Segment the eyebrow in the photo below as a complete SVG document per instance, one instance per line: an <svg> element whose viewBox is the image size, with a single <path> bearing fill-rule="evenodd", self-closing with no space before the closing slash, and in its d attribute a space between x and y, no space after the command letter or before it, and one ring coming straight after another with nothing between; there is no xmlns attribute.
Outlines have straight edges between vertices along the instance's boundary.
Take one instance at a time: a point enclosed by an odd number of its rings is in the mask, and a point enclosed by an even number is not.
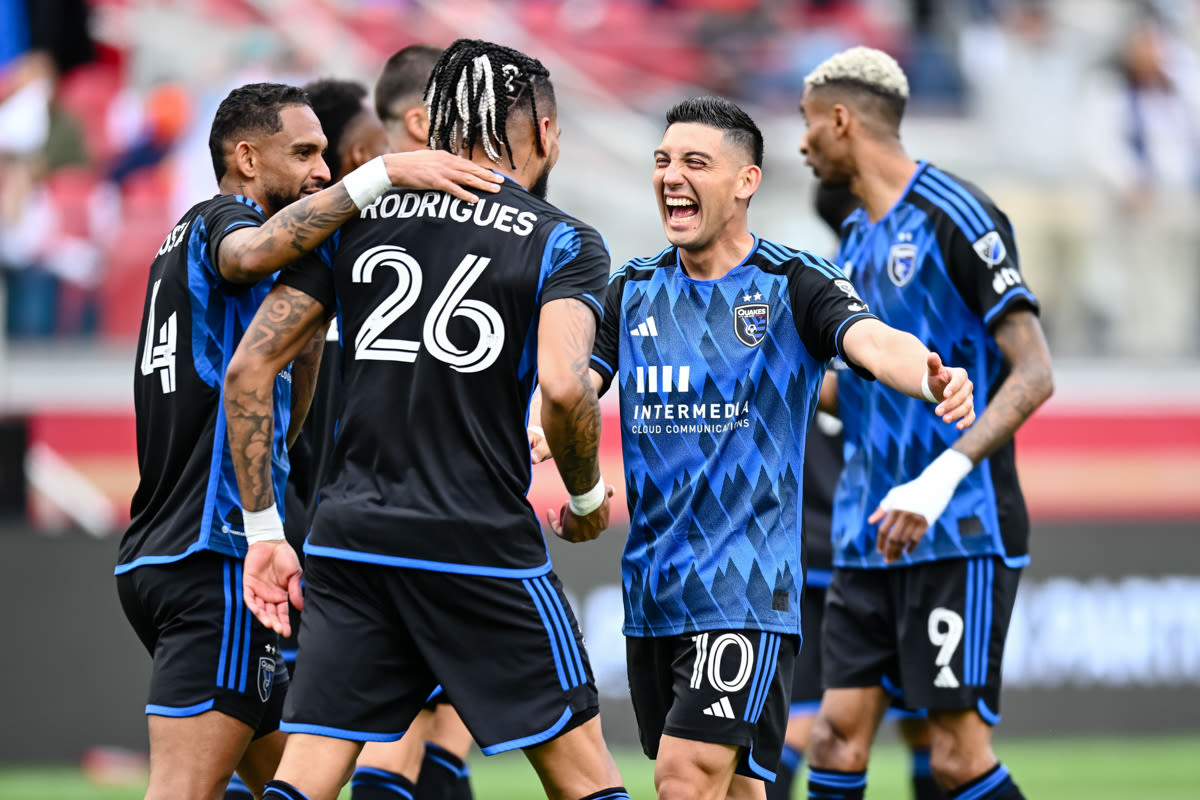
<svg viewBox="0 0 1200 800"><path fill-rule="evenodd" d="M690 158L697 157L709 160L713 158L711 154L703 151L691 150L692 151L687 151L682 154L682 158ZM654 152L654 157L663 156L670 158L670 153L669 153L661 149L657 149Z"/></svg>

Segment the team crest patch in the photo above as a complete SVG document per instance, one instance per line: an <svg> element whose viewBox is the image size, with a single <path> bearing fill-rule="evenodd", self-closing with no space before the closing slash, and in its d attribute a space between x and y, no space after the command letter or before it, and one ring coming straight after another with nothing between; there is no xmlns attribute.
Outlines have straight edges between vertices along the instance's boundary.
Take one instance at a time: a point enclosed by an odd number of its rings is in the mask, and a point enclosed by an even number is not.
<svg viewBox="0 0 1200 800"><path fill-rule="evenodd" d="M834 281L834 286L846 294L848 298L852 301L848 306L848 310L852 312L859 312L866 311L867 307L858 294L851 283L847 280L838 279Z"/></svg>
<svg viewBox="0 0 1200 800"><path fill-rule="evenodd" d="M259 658L259 664L257 685L259 697L262 702L267 702L270 696L273 685L276 667L276 663L274 657L270 656L265 656Z"/></svg>
<svg viewBox="0 0 1200 800"><path fill-rule="evenodd" d="M1004 261L1007 255L1006 248L998 232L990 231L973 244L973 248L976 253L990 268Z"/></svg>
<svg viewBox="0 0 1200 800"><path fill-rule="evenodd" d="M915 245L910 243L895 244L890 249L887 269L890 280L898 287L902 287L912 280L917 267L916 261L917 249Z"/></svg>
<svg viewBox="0 0 1200 800"><path fill-rule="evenodd" d="M733 306L735 336L747 347L756 347L763 341L768 327L770 308L769 303L755 302Z"/></svg>

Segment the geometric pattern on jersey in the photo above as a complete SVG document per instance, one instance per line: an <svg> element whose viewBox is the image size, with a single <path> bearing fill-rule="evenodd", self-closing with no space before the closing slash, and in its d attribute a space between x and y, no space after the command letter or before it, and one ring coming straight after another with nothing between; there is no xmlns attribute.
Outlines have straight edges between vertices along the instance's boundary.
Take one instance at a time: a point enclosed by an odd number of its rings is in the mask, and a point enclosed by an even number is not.
<svg viewBox="0 0 1200 800"><path fill-rule="evenodd" d="M525 427L537 373L539 315L544 303L578 298L600 318L603 308L598 298L610 273L610 257L600 234L510 180L473 207L441 192L389 192L347 223L317 251L332 279L329 296L316 298L337 313L342 350L343 407L332 462L305 550L309 554L435 571L528 578L549 572L550 562L538 520L526 497L532 475Z"/></svg>
<svg viewBox="0 0 1200 800"><path fill-rule="evenodd" d="M872 224L860 208L844 222L838 257L859 293L884 323L915 335L947 365L965 368L974 383L977 416L1008 373L990 329L1009 311L1019 308L1037 310L1037 302L1020 275L1011 225L1005 215L979 189L922 161L901 198L881 220ZM838 382L839 414L843 422L845 465L836 491L834 518L835 565L876 569L940 559L995 554L1016 566L1027 558L1028 520L1015 469L1012 440L970 472L958 487L944 512L912 552L889 566L875 550L876 530L866 520L891 488L911 480L960 436L958 430L935 417L933 404L911 398L881 384L870 385L845 372Z"/></svg>
<svg viewBox="0 0 1200 800"><path fill-rule="evenodd" d="M240 559L246 548L239 494L227 437L222 392L225 370L255 312L274 283L274 275L250 285L235 285L223 279L215 268L219 246L227 234L239 228L261 226L265 220L259 205L244 196L223 195L201 202L189 210L169 234L151 264L135 368L134 393L140 478L131 506L131 522L120 544L117 574L147 563L167 563L204 548ZM271 471L276 497L282 497L289 467L285 439L291 409L291 364L275 378L273 405L275 424Z"/></svg>
<svg viewBox="0 0 1200 800"><path fill-rule="evenodd" d="M802 471L806 430L811 421L827 360L840 353L841 336L851 320L870 316L860 301L834 282L846 283L841 272L822 258L757 239L748 257L718 281L696 281L687 276L673 247L652 258L631 261L612 277L606 297L606 312L591 364L606 381L617 380L620 393L622 443L631 526L622 561L626 635L668 636L727 627L799 635L798 591L802 580Z"/></svg>

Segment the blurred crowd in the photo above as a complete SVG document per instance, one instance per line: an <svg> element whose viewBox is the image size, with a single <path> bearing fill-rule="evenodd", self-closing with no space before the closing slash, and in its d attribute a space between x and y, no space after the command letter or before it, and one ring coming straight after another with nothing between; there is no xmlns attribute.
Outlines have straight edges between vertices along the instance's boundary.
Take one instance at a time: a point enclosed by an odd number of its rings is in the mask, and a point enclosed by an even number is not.
<svg viewBox="0 0 1200 800"><path fill-rule="evenodd" d="M807 71L833 52L857 42L886 49L899 59L911 80L910 120L943 125L957 134L948 151L913 152L977 182L1007 211L1015 226L1023 271L1043 302L1043 321L1056 356L1200 358L1200 203L1200 65L1194 40L1200 29L1198 0L962 0L506 0L0 0L0 262L5 284L4 325L11 340L75 336L127 342L137 336L147 266L172 220L215 188L205 151L208 125L217 102L234 85L259 78L300 82L322 74L371 81L389 54L417 39L444 44L463 34L510 40L519 34L531 52L552 51L621 105L610 112L658 116L667 102L700 90L724 94L746 105L760 120L789 117L798 134L797 102Z"/></svg>

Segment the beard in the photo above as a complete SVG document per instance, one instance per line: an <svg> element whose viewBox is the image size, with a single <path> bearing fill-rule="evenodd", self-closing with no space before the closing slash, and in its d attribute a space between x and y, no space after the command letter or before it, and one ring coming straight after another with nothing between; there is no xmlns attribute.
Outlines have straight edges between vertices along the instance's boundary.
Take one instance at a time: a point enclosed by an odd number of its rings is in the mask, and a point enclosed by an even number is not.
<svg viewBox="0 0 1200 800"><path fill-rule="evenodd" d="M548 181L551 169L548 164L529 189L530 193L541 199L546 200L548 189Z"/></svg>
<svg viewBox="0 0 1200 800"><path fill-rule="evenodd" d="M264 191L265 199L269 208L277 212L300 199L301 195L300 191L286 191L273 187Z"/></svg>

